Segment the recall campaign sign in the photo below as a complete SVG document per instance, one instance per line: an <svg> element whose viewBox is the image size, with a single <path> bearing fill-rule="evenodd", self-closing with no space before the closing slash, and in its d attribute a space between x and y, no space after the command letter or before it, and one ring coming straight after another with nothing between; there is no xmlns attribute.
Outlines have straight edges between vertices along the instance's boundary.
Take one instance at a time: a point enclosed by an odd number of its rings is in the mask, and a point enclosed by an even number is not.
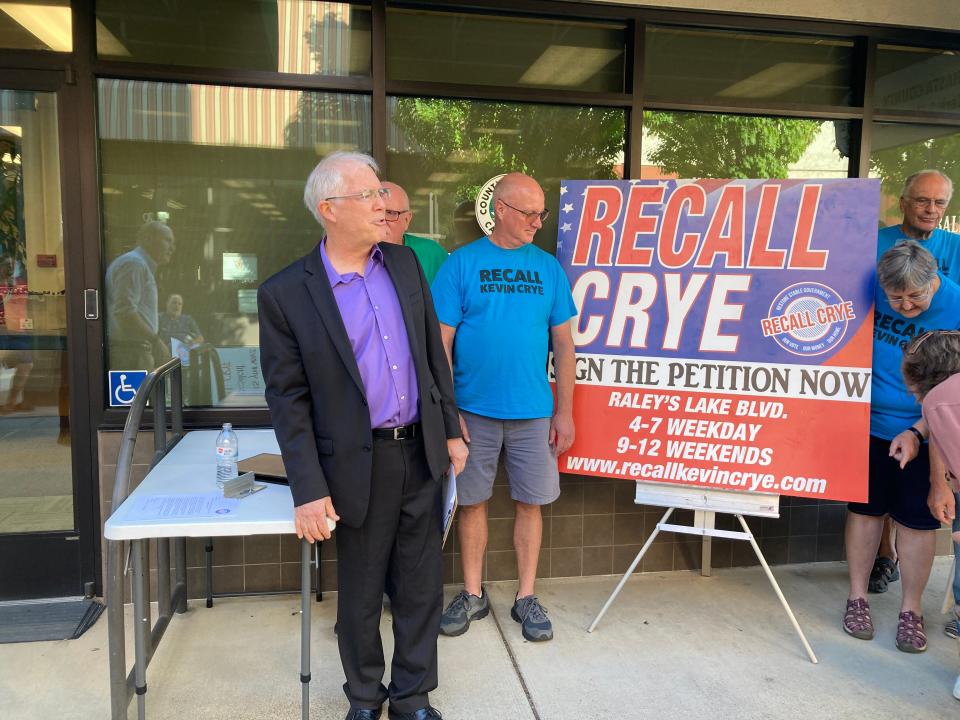
<svg viewBox="0 0 960 720"><path fill-rule="evenodd" d="M561 186L557 256L568 275L579 312L573 334L577 347L576 442L560 460L563 472L718 489L762 492L840 500L866 501L873 304L879 181L870 179L821 179L817 180L718 180L564 181Z"/></svg>

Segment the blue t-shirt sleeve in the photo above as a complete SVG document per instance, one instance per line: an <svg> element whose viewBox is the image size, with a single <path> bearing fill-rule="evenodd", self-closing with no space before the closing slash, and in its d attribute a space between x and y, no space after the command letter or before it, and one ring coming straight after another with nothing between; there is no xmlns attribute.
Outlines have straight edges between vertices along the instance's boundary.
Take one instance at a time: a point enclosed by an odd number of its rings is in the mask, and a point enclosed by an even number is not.
<svg viewBox="0 0 960 720"><path fill-rule="evenodd" d="M945 320L942 324L942 327L935 327L932 329L960 329L960 286L940 272L941 287L944 291L944 306L942 314Z"/></svg>
<svg viewBox="0 0 960 720"><path fill-rule="evenodd" d="M878 231L877 240L877 260L881 257L885 251L893 247L897 240L903 237L900 227L896 225L882 228Z"/></svg>
<svg viewBox="0 0 960 720"><path fill-rule="evenodd" d="M553 258L554 282L554 297L549 320L550 327L554 327L567 321L577 313L568 278L559 263Z"/></svg>
<svg viewBox="0 0 960 720"><path fill-rule="evenodd" d="M463 318L461 279L461 259L454 253L439 269L431 285L431 292L439 322L454 328L458 326Z"/></svg>

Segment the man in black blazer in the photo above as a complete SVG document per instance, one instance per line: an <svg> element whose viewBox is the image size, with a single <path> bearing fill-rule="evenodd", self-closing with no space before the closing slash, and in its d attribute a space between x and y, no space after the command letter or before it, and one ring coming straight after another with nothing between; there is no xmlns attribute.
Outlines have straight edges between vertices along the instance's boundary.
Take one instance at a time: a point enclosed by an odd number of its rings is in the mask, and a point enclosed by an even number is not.
<svg viewBox="0 0 960 720"><path fill-rule="evenodd" d="M428 692L437 686L437 636L442 603L440 504L441 478L452 461L458 474L466 459L451 377L429 288L412 250L385 242L384 195L372 158L356 153L333 153L318 164L305 185L304 201L327 234L313 251L264 282L258 292L261 356L267 399L293 495L297 534L312 542L330 538L326 518L337 521L338 587L338 641L350 708L346 720L377 720L388 697L390 720L427 720L441 716L429 703ZM384 590L391 598L395 644L389 690L382 682L385 667L379 625Z"/></svg>

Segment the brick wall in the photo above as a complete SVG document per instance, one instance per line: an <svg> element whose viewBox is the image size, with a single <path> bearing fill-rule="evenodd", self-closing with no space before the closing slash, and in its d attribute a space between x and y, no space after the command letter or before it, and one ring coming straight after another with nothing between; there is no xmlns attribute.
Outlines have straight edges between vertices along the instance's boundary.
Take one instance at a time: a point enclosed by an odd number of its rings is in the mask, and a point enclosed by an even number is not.
<svg viewBox="0 0 960 720"><path fill-rule="evenodd" d="M623 574L663 514L665 509L634 504L634 483L571 475L561 475L561 498L544 509L544 531L538 574L541 578ZM843 533L846 514L845 503L782 497L780 519L746 518L769 564L800 563L843 560ZM299 543L294 536L271 535L240 538L219 538L214 541L214 587L217 592L296 590L299 586ZM490 581L517 579L516 562L512 539L514 509L501 465L489 506L489 539L483 578ZM641 563L640 572L700 569L702 544L697 537L662 534L658 536ZM109 517L120 432L100 432L99 437L101 518ZM718 568L759 564L748 542L713 539L712 566ZM189 538L187 554L189 597L204 596L204 540ZM142 433L135 450L132 482L136 484L145 476L152 453L152 433ZM456 537L453 531L444 551L444 583L461 583L462 577ZM322 546L322 590L336 590L335 533L333 539ZM937 554L951 554L949 528L938 530ZM740 529L733 516L717 515L717 528ZM693 512L675 510L670 522L691 524ZM155 589L155 571L150 586Z"/></svg>

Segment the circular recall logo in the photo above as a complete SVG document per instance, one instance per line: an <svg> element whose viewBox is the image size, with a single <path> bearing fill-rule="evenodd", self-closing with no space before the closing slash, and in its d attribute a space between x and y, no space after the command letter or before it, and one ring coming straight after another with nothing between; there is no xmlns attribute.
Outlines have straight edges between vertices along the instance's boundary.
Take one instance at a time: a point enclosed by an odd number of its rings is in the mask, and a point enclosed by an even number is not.
<svg viewBox="0 0 960 720"><path fill-rule="evenodd" d="M475 215L478 223L485 234L489 234L495 228L495 216L492 198L494 189L499 181L506 175L504 173L491 178L482 185L477 195L475 202Z"/></svg>
<svg viewBox="0 0 960 720"><path fill-rule="evenodd" d="M812 282L801 282L784 288L774 299L765 318L760 321L764 337L770 337L784 349L796 355L813 356L825 353L837 346L846 333L848 321L856 318L852 301L846 301L833 289L823 284Z"/></svg>

